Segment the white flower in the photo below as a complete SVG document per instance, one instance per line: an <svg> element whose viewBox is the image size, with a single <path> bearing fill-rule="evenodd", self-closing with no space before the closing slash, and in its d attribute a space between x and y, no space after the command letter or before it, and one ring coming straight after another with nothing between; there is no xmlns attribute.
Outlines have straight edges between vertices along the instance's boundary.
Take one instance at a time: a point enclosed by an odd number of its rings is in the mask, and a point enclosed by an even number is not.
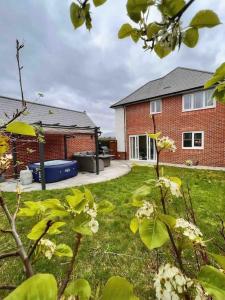
<svg viewBox="0 0 225 300"><path fill-rule="evenodd" d="M157 138L156 143L158 150L168 150L172 152L175 152L176 150L175 142L167 136L164 136L160 138Z"/></svg>
<svg viewBox="0 0 225 300"><path fill-rule="evenodd" d="M171 179L169 179L165 177L161 177L157 180L156 185L156 186L160 186L162 187L169 188L172 195L176 197L180 197L182 196L180 191L180 187L178 183L170 180Z"/></svg>
<svg viewBox="0 0 225 300"><path fill-rule="evenodd" d="M86 206L84 210L84 212L85 212L93 218L96 218L97 216L97 207L95 203L94 203L92 208L90 208L88 204Z"/></svg>
<svg viewBox="0 0 225 300"><path fill-rule="evenodd" d="M183 235L187 237L192 241L203 246L204 246L204 243L202 239L203 235L199 228L195 225L187 221L182 218L178 218L176 221L176 223L175 228L182 229L182 231Z"/></svg>
<svg viewBox="0 0 225 300"><path fill-rule="evenodd" d="M150 203L146 201L144 201L143 206L138 209L136 213L136 217L139 219L144 218L142 217L146 217L149 218L154 212L154 208L153 204Z"/></svg>
<svg viewBox="0 0 225 300"><path fill-rule="evenodd" d="M90 228L93 233L97 233L99 229L99 224L97 220L93 218L92 218L90 222L88 224Z"/></svg>
<svg viewBox="0 0 225 300"><path fill-rule="evenodd" d="M181 299L181 297L187 290L187 286L191 286L193 285L193 281L189 278L184 275L179 269L169 264L164 265L160 266L158 273L155 275L154 280L154 286L156 290L156 295L157 299L162 300L177 300Z"/></svg>
<svg viewBox="0 0 225 300"><path fill-rule="evenodd" d="M193 166L193 164L192 160L186 160L185 163L187 166Z"/></svg>
<svg viewBox="0 0 225 300"><path fill-rule="evenodd" d="M52 257L56 249L56 244L51 241L47 239L41 239L39 243L39 246L41 251L44 255L44 256L50 260Z"/></svg>

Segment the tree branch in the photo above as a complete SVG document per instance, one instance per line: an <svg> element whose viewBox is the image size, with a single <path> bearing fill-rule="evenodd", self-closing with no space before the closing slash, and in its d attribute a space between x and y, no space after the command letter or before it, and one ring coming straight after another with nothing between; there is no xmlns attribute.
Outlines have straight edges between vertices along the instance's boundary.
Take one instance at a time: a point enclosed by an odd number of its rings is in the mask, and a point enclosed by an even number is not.
<svg viewBox="0 0 225 300"><path fill-rule="evenodd" d="M18 70L19 76L19 80L21 95L22 103L23 107L26 107L26 103L24 99L24 97L22 81L21 71L23 67L20 64L20 51L24 46L24 44L20 44L18 40L16 40L16 51L17 49L16 55Z"/></svg>
<svg viewBox="0 0 225 300"><path fill-rule="evenodd" d="M33 272L32 267L27 254L20 237L17 232L15 221L13 217L9 211L7 206L1 194L0 195L0 205L11 227L12 233L12 235L16 243L18 250L17 250L20 257L23 263L26 273L26 275L28 278L32 276L33 274Z"/></svg>
<svg viewBox="0 0 225 300"><path fill-rule="evenodd" d="M36 240L30 251L28 255L29 260L30 258L33 254L35 250L38 245L38 244L40 241L45 235L49 229L53 224L54 222L53 223L50 219L50 221L48 221L44 232L43 233L38 239L39 240Z"/></svg>
<svg viewBox="0 0 225 300"><path fill-rule="evenodd" d="M13 290L17 288L17 286L13 285L0 285L0 290Z"/></svg>
<svg viewBox="0 0 225 300"><path fill-rule="evenodd" d="M74 267L76 257L78 253L78 252L81 242L82 235L81 234L77 234L75 240L74 244L73 257L71 259L67 272L65 276L65 278L62 283L59 289L58 299L60 299L62 296L70 280L71 275Z"/></svg>
<svg viewBox="0 0 225 300"><path fill-rule="evenodd" d="M11 252L0 254L0 259L9 258L10 257L19 256L19 252L17 251L13 252Z"/></svg>

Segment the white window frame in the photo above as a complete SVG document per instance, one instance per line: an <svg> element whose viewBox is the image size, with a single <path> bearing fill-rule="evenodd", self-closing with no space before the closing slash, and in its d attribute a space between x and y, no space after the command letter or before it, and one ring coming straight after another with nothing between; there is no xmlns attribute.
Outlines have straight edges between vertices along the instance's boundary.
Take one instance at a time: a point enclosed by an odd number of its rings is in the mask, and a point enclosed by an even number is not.
<svg viewBox="0 0 225 300"><path fill-rule="evenodd" d="M150 114L158 114L162 113L162 99L158 99L156 100L150 101L150 110ZM151 104L157 102L155 101L160 101L160 111L158 112L153 112L152 109L152 105Z"/></svg>
<svg viewBox="0 0 225 300"><path fill-rule="evenodd" d="M182 149L204 149L204 131L184 131L186 132L182 132ZM192 133L192 147L184 147L184 134L187 133ZM198 147L199 146L194 146L194 134L196 133L201 133L202 135L202 146Z"/></svg>
<svg viewBox="0 0 225 300"><path fill-rule="evenodd" d="M203 107L199 108L194 108L194 94L196 93L183 94L182 97L182 112L194 111L198 110L211 109L216 107L216 101L217 100L213 99L213 105L209 106L205 106L206 94L206 93L208 90L204 91L198 91L195 93L200 92L204 93L203 94ZM189 109L185 109L184 104L184 96L186 96L187 95L191 95L191 108Z"/></svg>

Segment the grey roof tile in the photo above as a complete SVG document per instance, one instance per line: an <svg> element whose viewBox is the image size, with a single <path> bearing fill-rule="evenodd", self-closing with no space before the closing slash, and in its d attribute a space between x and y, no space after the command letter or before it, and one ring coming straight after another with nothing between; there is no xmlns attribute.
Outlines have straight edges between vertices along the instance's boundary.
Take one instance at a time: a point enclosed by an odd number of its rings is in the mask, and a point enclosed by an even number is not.
<svg viewBox="0 0 225 300"><path fill-rule="evenodd" d="M27 101L28 113L27 115L23 115L18 119L27 122L31 124L41 121L46 124L54 124L58 123L61 125L67 126L76 125L80 127L85 127L89 126L92 127L96 126L89 116L88 116L86 112L82 112L51 106ZM0 121L2 122L7 121L5 114L6 112L8 116L12 116L15 111L21 108L21 100L5 97L0 96Z"/></svg>
<svg viewBox="0 0 225 300"><path fill-rule="evenodd" d="M115 107L125 105L131 103L159 97L184 91L197 88L203 87L205 82L212 76L211 72L202 71L193 69L178 67L163 77L149 82L123 99L117 102L110 107Z"/></svg>

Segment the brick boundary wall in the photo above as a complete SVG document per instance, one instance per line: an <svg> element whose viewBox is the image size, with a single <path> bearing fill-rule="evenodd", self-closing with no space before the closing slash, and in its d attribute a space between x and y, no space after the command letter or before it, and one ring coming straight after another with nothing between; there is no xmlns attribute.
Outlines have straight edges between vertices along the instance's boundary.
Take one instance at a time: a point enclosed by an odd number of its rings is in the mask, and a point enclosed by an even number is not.
<svg viewBox="0 0 225 300"><path fill-rule="evenodd" d="M204 166L225 167L225 105L216 102L216 108L204 109L186 112L182 112L182 96L174 96L162 99L162 113L155 114L155 116L157 131L161 131L163 135L168 136L174 140L177 148L176 153L164 152L161 156L161 161L166 163L183 164L186 160L190 159L195 163ZM129 159L129 135L145 134L147 132L153 132L152 120L150 118L150 102L142 102L144 103L134 104L126 106L126 143L127 159ZM182 132L186 131L204 131L204 149L200 150L192 149L182 149Z"/></svg>

